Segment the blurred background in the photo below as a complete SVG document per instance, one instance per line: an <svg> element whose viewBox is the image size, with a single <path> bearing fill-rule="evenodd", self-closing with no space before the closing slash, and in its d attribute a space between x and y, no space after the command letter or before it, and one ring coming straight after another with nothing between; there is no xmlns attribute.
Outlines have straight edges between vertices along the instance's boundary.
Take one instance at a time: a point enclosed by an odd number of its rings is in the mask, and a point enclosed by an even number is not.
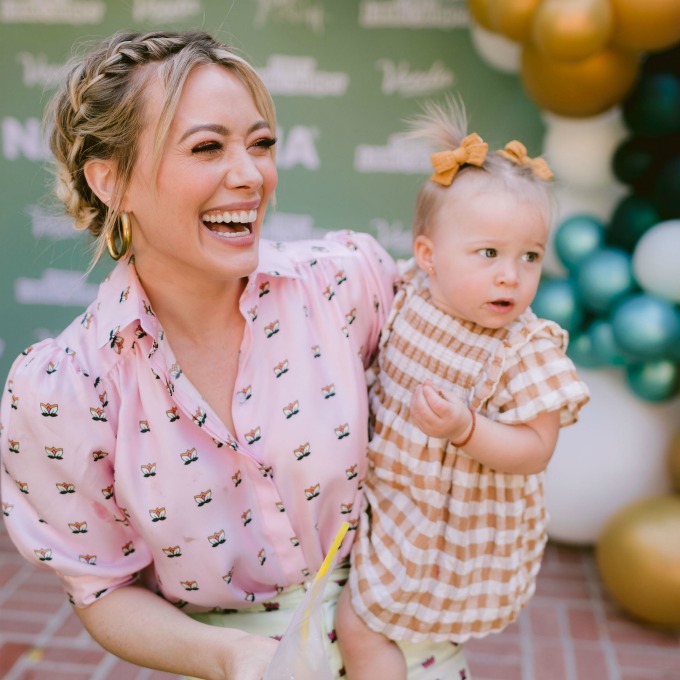
<svg viewBox="0 0 680 680"><path fill-rule="evenodd" d="M548 473L546 492L552 542L592 551L594 569L609 596L633 619L669 630L679 651L680 615L680 0L0 0L0 126L0 377L3 381L15 357L27 346L58 333L94 298L96 287L112 266L105 260L88 274L90 239L75 232L52 198L48 156L41 129L41 115L71 55L117 30L201 28L226 41L255 66L272 92L279 118L277 207L269 211L263 235L280 240L320 236L326 230L346 228L372 232L395 257L410 254L410 224L416 193L430 172L429 149L400 135L425 101L461 96L475 130L495 149L517 137L532 155L544 155L555 173L556 211L544 278L533 306L535 313L558 321L571 335L569 352L593 393L579 424L563 431Z"/></svg>

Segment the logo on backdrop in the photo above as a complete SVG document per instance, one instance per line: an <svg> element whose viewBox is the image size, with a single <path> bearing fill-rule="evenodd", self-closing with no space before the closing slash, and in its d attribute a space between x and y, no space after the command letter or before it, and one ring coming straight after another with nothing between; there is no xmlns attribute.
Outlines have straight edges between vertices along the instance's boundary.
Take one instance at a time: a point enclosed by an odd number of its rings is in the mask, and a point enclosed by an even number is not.
<svg viewBox="0 0 680 680"><path fill-rule="evenodd" d="M71 24L76 25L100 23L103 19L106 11L106 4L104 0L0 0L0 22L11 23Z"/></svg>
<svg viewBox="0 0 680 680"><path fill-rule="evenodd" d="M316 146L316 140L319 135L319 129L295 124L285 135L282 129L277 129L277 146L276 163L279 168L288 169L300 165L310 170L317 170L320 166L320 161Z"/></svg>
<svg viewBox="0 0 680 680"><path fill-rule="evenodd" d="M35 54L28 52L20 52L16 55L17 61L22 65L22 80L25 87L34 87L38 86L44 89L56 87L65 75L67 70L67 65L63 63L49 63L47 56L41 53Z"/></svg>
<svg viewBox="0 0 680 680"><path fill-rule="evenodd" d="M203 11L202 0L133 0L132 17L134 21L139 22L147 21L156 22L168 22L182 20L195 15Z"/></svg>
<svg viewBox="0 0 680 680"><path fill-rule="evenodd" d="M281 213L277 212L268 214L262 229L262 234L263 238L275 241L286 241L323 238L326 230L314 226L314 219L313 215L303 214Z"/></svg>
<svg viewBox="0 0 680 680"><path fill-rule="evenodd" d="M362 0L359 9L359 26L366 28L388 27L393 28L410 28L417 29L424 28L447 29L465 27L469 26L469 14L466 7L466 0L420 0L416 3L411 0Z"/></svg>
<svg viewBox="0 0 680 680"><path fill-rule="evenodd" d="M48 268L43 271L41 279L33 279L20 277L16 279L14 289L16 302L23 304L47 304L68 305L82 307L89 305L95 298L98 290L98 284L88 284L85 279L87 275L83 272Z"/></svg>
<svg viewBox="0 0 680 680"><path fill-rule="evenodd" d="M74 228L72 219L64 215L58 215L52 214L40 206L34 205L28 205L27 210L31 220L31 234L37 239L45 238L54 241L70 239L83 234Z"/></svg>
<svg viewBox="0 0 680 680"><path fill-rule="evenodd" d="M39 118L29 118L23 123L14 117L4 117L2 121L2 137L3 157L8 160L16 160L22 157L34 161L43 161L51 156L41 132L41 124Z"/></svg>
<svg viewBox="0 0 680 680"><path fill-rule="evenodd" d="M407 97L427 95L450 87L455 81L454 74L440 61L434 62L428 71L410 70L409 62L402 60L397 63L389 59L382 59L375 63L377 67L383 74L381 90L384 95L397 94Z"/></svg>
<svg viewBox="0 0 680 680"><path fill-rule="evenodd" d="M256 28L263 28L270 19L291 24L308 26L315 34L323 34L325 30L325 9L319 2L314 3L309 0L257 0L257 8L254 23Z"/></svg>
<svg viewBox="0 0 680 680"><path fill-rule="evenodd" d="M376 237L380 244L396 257L406 257L412 255L412 236L410 228L405 230L401 221L390 223L386 218L376 218L370 221L370 225L375 231Z"/></svg>
<svg viewBox="0 0 680 680"><path fill-rule="evenodd" d="M430 156L431 152L429 145L421 140L407 139L401 132L390 136L385 146L360 145L355 148L354 168L359 172L367 173L380 172L411 174L431 172Z"/></svg>
<svg viewBox="0 0 680 680"><path fill-rule="evenodd" d="M344 72L332 72L316 70L317 62L313 57L300 57L274 54L270 56L265 67L257 70L259 74L273 95L307 96L320 97L345 95L349 82L349 75Z"/></svg>

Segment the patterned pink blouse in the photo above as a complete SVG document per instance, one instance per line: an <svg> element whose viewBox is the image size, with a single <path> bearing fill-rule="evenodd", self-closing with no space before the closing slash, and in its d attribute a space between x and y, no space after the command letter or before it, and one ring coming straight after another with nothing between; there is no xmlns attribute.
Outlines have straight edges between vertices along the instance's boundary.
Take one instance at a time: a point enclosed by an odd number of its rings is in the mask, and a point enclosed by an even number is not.
<svg viewBox="0 0 680 680"><path fill-rule="evenodd" d="M367 405L364 370L375 350L381 328L392 299L396 267L389 255L367 234L337 232L320 241L286 243L262 242L260 262L240 300L246 324L232 409L236 431L230 433L192 385L176 361L131 264L121 262L101 285L97 300L60 335L27 349L12 366L3 397L0 421L3 472L0 476L3 514L9 534L25 558L56 571L75 606L85 606L106 592L133 582L142 570L145 584L188 611L239 608L271 598L280 588L301 582L317 570L342 521L356 527L361 483L366 469ZM341 556L349 553L353 534L343 544Z"/></svg>

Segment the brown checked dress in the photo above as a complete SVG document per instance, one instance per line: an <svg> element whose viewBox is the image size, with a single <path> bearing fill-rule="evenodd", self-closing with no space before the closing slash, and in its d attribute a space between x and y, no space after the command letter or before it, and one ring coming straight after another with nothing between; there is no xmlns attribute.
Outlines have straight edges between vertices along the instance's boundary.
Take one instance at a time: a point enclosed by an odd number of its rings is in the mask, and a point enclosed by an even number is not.
<svg viewBox="0 0 680 680"><path fill-rule="evenodd" d="M446 440L427 436L410 421L409 404L414 387L425 380L454 393L485 417L508 425L529 422L544 412L560 410L562 427L574 423L590 394L566 354L567 334L554 322L539 319L529 310L506 327L494 330L452 317L434 306L425 274L411 267L396 298L381 339L378 370L369 397L374 426L358 534L353 548L350 581L353 608L370 627L395 640L457 642L499 631L514 620L533 594L546 540L546 513L543 500L543 473L526 475L500 473L473 460Z"/></svg>

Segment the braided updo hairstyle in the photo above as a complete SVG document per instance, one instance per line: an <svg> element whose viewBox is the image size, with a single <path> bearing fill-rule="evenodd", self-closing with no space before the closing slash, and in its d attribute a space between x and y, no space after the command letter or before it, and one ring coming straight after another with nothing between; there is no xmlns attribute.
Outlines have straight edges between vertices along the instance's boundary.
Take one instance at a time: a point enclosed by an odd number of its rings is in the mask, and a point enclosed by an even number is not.
<svg viewBox="0 0 680 680"><path fill-rule="evenodd" d="M490 192L507 192L516 196L518 200L533 203L542 214L546 224L550 224L555 201L546 180L536 175L530 167L517 164L498 154L490 151L481 167L466 165L459 170L450 186L444 187L429 180L425 182L418 194L414 213L412 233L414 239L421 234L428 234L436 220L437 214L445 199L452 196L462 201L476 194ZM423 106L422 114L411 119L408 137L427 140L436 151L456 149L468 132L468 122L465 109L461 101L451 97L443 104L428 102Z"/></svg>
<svg viewBox="0 0 680 680"><path fill-rule="evenodd" d="M72 61L66 78L46 109L45 120L50 147L55 163L55 192L77 229L89 231L96 239L92 264L96 263L106 248L106 238L115 228L122 198L128 185L135 162L139 137L145 125L154 122L145 120L145 89L152 78L159 78L166 88L165 102L157 125L153 151L154 169L157 170L164 143L186 79L194 67L206 64L219 64L229 69L244 83L252 95L256 107L272 130L276 129L275 109L265 85L252 67L226 45L199 31L168 32L156 31L147 33L118 32L88 53ZM111 205L105 205L89 187L84 174L85 163L92 159L109 159L115 161L116 179Z"/></svg>

